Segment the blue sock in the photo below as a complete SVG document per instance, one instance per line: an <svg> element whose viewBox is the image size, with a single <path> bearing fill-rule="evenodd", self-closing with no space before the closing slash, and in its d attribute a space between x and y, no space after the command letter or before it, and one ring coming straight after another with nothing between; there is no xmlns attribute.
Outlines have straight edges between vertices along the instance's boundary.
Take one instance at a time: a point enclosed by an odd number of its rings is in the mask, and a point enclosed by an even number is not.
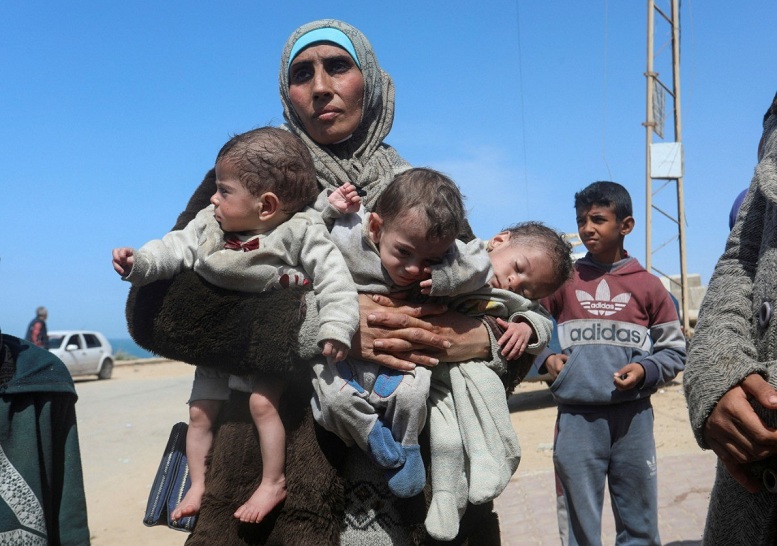
<svg viewBox="0 0 777 546"><path fill-rule="evenodd" d="M368 440L369 454L378 466L385 469L393 469L401 466L405 461L405 454L400 443L395 440L390 429L385 426L380 420L377 420L368 436Z"/></svg>
<svg viewBox="0 0 777 546"><path fill-rule="evenodd" d="M412 497L420 493L423 489L426 483L426 474L424 464L420 452L420 445L412 446L401 446L405 453L405 463L400 468L386 471L389 488L394 495L401 498L407 498Z"/></svg>

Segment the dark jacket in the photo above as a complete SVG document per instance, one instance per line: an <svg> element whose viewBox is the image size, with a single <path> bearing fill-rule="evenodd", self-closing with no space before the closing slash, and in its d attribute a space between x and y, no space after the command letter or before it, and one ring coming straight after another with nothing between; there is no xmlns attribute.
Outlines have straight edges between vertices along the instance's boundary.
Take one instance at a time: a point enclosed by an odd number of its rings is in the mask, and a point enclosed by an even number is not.
<svg viewBox="0 0 777 546"><path fill-rule="evenodd" d="M71 376L61 361L52 354L16 337L0 334L0 459L2 466L0 477L4 490L13 491L13 495L0 495L0 534L11 538L9 544L43 543L73 546L88 545L90 541L75 411L77 397Z"/></svg>

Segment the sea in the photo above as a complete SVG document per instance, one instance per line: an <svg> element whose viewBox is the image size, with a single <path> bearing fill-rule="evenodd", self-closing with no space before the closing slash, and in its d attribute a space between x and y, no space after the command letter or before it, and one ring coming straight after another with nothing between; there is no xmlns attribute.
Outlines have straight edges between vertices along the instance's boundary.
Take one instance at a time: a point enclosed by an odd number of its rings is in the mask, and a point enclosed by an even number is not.
<svg viewBox="0 0 777 546"><path fill-rule="evenodd" d="M130 338L109 338L108 340L111 344L114 355L120 352L132 357L140 359L145 358L154 358L158 356L155 354L142 348L138 345Z"/></svg>

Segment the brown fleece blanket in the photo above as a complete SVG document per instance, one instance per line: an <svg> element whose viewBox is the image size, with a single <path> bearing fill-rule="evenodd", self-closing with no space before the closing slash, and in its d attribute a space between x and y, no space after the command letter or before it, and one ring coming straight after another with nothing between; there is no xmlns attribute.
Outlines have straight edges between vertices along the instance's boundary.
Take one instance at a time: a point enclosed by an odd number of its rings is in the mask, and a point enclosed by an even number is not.
<svg viewBox="0 0 777 546"><path fill-rule="evenodd" d="M337 545L341 536L348 536L348 543L375 546L380 543L439 544L426 535L423 525L430 489L412 499L398 499L388 494L381 474L354 448L347 448L337 437L315 425L310 408L311 385L308 364L297 357L296 344L298 327L305 312L301 288L258 294L236 293L214 287L189 271L169 280L130 290L126 311L130 333L139 345L160 355L192 364L214 367L236 374L262 373L284 377L288 384L280 412L287 431L287 500L260 524L243 524L231 516L260 483L261 463L257 434L249 416L247 394L235 392L222 409L206 476L206 493L196 527L187 541L187 546L236 545ZM490 502L467 509L458 539L447 544L500 545L499 522ZM212 170L192 197L173 229L181 229L208 201L215 188ZM517 382L515 376L506 380L511 388Z"/></svg>

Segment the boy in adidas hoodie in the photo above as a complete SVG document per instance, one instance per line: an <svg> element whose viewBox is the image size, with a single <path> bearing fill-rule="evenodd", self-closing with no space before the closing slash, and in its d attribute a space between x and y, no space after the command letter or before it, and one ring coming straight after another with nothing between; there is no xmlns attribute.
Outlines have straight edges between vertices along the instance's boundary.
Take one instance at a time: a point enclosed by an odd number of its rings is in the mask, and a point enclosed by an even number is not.
<svg viewBox="0 0 777 546"><path fill-rule="evenodd" d="M559 521L560 529L567 528L569 544L595 545L601 543L601 520L605 479L608 480L617 533L617 544L659 545L655 448L651 394L683 369L686 353L686 345L676 310L668 292L657 278L645 270L624 248L624 238L634 227L630 194L624 187L614 182L595 182L574 195L579 236L589 253L576 262L573 277L555 293L541 302L558 321L559 355L546 352L538 357L537 365L546 369L554 379L551 389L558 404L557 429L553 455L555 470L562 488L567 511L566 521Z"/></svg>

